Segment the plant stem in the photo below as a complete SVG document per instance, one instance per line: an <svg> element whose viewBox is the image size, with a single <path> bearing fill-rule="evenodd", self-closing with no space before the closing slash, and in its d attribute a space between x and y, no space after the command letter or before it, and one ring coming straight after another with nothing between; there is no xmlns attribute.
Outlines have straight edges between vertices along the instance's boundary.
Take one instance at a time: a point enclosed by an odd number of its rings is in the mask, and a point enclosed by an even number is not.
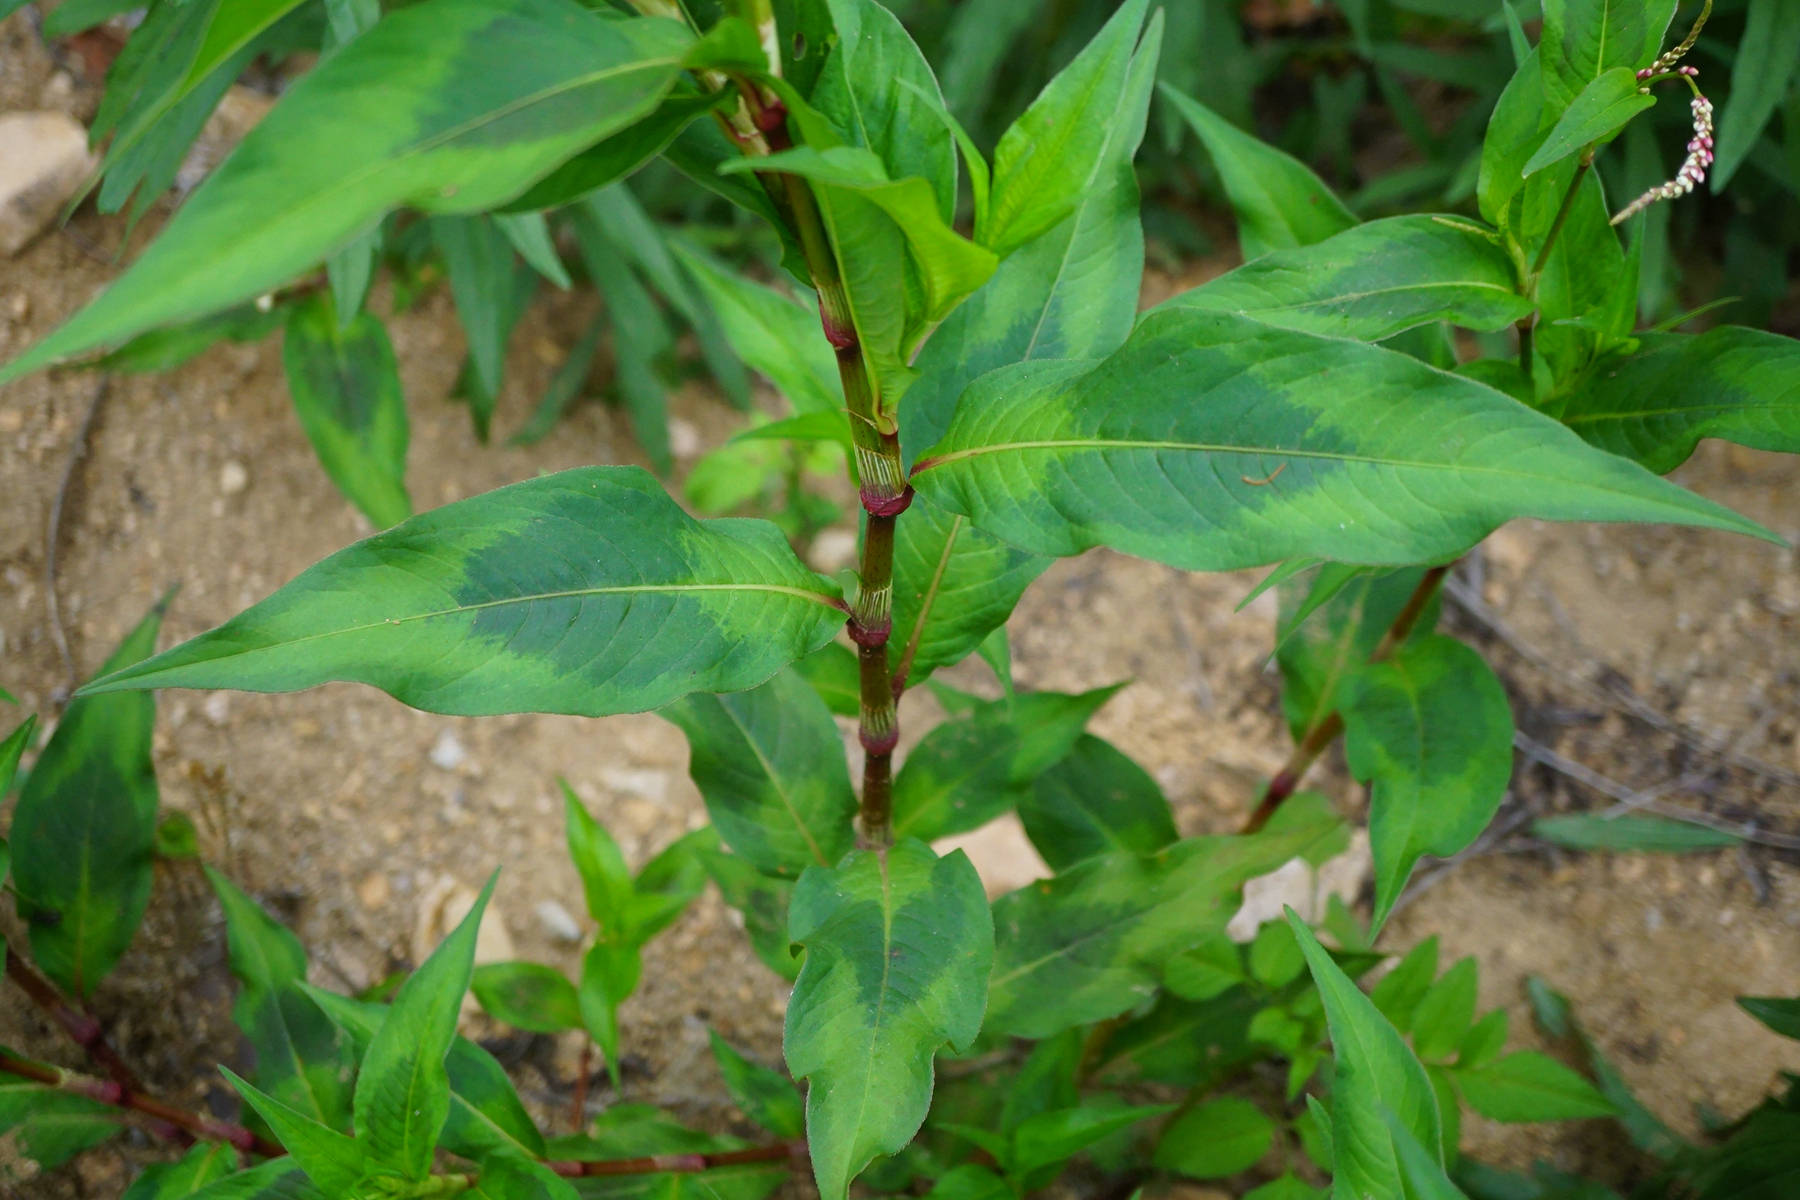
<svg viewBox="0 0 1800 1200"><path fill-rule="evenodd" d="M628 1159L597 1161L551 1161L545 1165L562 1177L597 1177L671 1172L689 1173L734 1166L784 1162L797 1166L808 1162L808 1152L804 1139L736 1150L705 1153L667 1154Z"/></svg>
<svg viewBox="0 0 1800 1200"><path fill-rule="evenodd" d="M1519 367L1524 374L1528 383L1533 378L1534 372L1533 367L1535 322L1536 312L1518 322L1517 326Z"/></svg>
<svg viewBox="0 0 1800 1200"><path fill-rule="evenodd" d="M1582 151L1577 168L1563 197L1557 213L1535 260L1527 281L1527 299L1535 299L1538 281L1548 262L1550 255L1571 212L1581 185L1593 162L1594 148L1590 145Z"/></svg>
<svg viewBox="0 0 1800 1200"><path fill-rule="evenodd" d="M1335 710L1305 733L1286 763L1271 780L1258 806L1240 831L1245 834L1255 833L1264 827L1283 803L1295 792L1308 769L1345 729L1340 711ZM1427 571L1370 656L1369 663L1383 662L1404 644L1427 606L1442 584L1453 564L1443 564Z"/></svg>
<svg viewBox="0 0 1800 1200"><path fill-rule="evenodd" d="M20 1058L0 1050L0 1072L37 1082L60 1091L149 1116L157 1120L159 1135L183 1145L191 1144L197 1138L229 1143L240 1150L268 1157L279 1157L285 1153L282 1147L259 1136L243 1126L214 1119L180 1109L113 1080L103 1080Z"/></svg>

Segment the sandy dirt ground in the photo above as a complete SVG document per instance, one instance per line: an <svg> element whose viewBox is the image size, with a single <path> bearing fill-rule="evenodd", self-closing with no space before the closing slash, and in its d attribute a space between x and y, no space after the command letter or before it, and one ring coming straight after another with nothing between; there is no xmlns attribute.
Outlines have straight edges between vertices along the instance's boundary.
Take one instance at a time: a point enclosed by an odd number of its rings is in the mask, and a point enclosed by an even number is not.
<svg viewBox="0 0 1800 1200"><path fill-rule="evenodd" d="M291 696L172 692L160 696L155 751L164 807L193 817L207 857L292 924L312 953L317 983L356 990L419 960L461 898L504 865L489 923L517 954L574 970L577 953L539 913L546 902L579 913L579 886L563 852L556 777L565 776L638 862L704 818L679 733L657 717L452 719L414 712L368 689L339 684ZM1446 606L1446 624L1486 650L1511 689L1523 733L1599 777L1586 782L1522 754L1503 818L1608 805L1604 792L1670 785L1662 802L1792 837L1800 825L1800 577L1793 550L1697 530L1521 526L1504 529L1458 577L1476 603ZM1800 855L1764 845L1679 858L1567 856L1513 835L1448 869L1425 868L1383 943L1398 949L1436 933L1447 957L1479 957L1482 1005L1513 1008L1514 1044L1534 1045L1521 982L1536 973L1563 990L1648 1105L1683 1132L1698 1131L1697 1105L1732 1114L1752 1104L1800 1054L1737 1010L1734 996L1800 992ZM289 409L277 342L222 346L169 375L112 377L69 490L56 581L76 671L89 674L165 588L181 585L161 639L166 646L222 621L368 528L327 482ZM1285 752L1274 674L1265 666L1274 615L1266 603L1234 613L1253 576L1197 576L1103 552L1060 563L1031 590L1011 625L1021 686L1071 690L1130 680L1093 723L1162 781L1185 833L1233 829ZM493 446L475 443L465 409L447 400L463 347L447 297L439 292L392 323L413 420L409 483L420 508L583 462L641 462L618 416L596 403L578 408L555 437L529 450L508 448L581 319L579 300L534 309L516 338ZM706 1027L775 1063L786 988L747 952L733 914L711 892L649 951L643 989L625 1008L625 1099L659 1102L710 1128L741 1129L706 1052ZM213 1063L240 1061L220 918L195 867L161 867L150 916L134 947L94 1002L125 1054L157 1088L198 1106L229 1101ZM51 504L101 379L64 372L10 386L0 402L0 682L48 722L70 681L49 624L45 540ZM40 337L112 277L122 225L86 213L0 266L0 359ZM1795 461L1709 444L1676 478L1800 543ZM1620 1177L1620 1143L1604 1122L1505 1128L1469 1118L1464 1143L1473 1154L1519 1166L1538 1156ZM0 23L0 108L91 109L93 89L56 72L21 19ZM28 1186L23 1195L111 1197L155 1150L129 1141ZM501 1044L528 1098L547 1114L565 1102L575 1069L574 1046L516 1038ZM16 991L0 1003L0 1042L76 1065ZM675 398L691 451L723 441L735 418L697 385ZM1350 810L1364 803L1334 758L1317 779ZM930 705L908 698L908 744L931 718Z"/></svg>

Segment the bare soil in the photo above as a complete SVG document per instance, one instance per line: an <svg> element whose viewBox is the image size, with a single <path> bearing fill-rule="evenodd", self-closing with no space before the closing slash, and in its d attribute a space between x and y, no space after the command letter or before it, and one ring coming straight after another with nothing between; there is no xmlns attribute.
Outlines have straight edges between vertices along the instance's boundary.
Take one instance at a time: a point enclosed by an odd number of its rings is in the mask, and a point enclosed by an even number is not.
<svg viewBox="0 0 1800 1200"><path fill-rule="evenodd" d="M163 693L155 747L164 808L193 817L207 857L292 924L312 952L317 983L357 990L419 960L456 900L504 865L489 926L504 929L514 954L574 969L577 953L536 914L545 901L579 913L579 886L563 852L557 777L565 777L639 862L704 817L677 730L652 715L593 722L549 715L460 720L414 712L369 689L340 684L297 695ZM1600 777L1585 783L1522 755L1503 818L1611 804L1594 783L1626 791L1670 784L1662 803L1792 836L1800 822L1800 579L1793 550L1697 530L1530 525L1504 529L1463 572L1485 618L1451 603L1445 621L1484 647L1511 687L1522 732ZM74 462L55 578L76 673L89 674L167 586L180 585L162 644L205 631L369 529L326 480L288 407L277 343L221 347L164 376L37 375L0 396L0 682L48 722L71 681L50 627L45 545L51 507L97 389L105 388L84 459ZM1794 853L1761 846L1675 858L1567 856L1512 834L1448 870L1425 869L1383 943L1401 949L1436 933L1446 956L1480 958L1483 1005L1512 1008L1515 1045L1535 1045L1521 983L1535 973L1563 990L1644 1101L1679 1131L1698 1133L1697 1106L1734 1114L1757 1101L1780 1069L1800 1070L1800 1047L1772 1036L1734 1006L1735 995L1800 992L1800 874ZM1060 563L1032 589L1011 626L1021 686L1072 690L1130 679L1094 725L1155 773L1187 832L1232 830L1287 752L1268 655L1274 614L1265 602L1234 612L1253 576L1197 576L1103 552ZM642 461L616 413L588 403L538 447L507 448L569 342L579 300L542 305L519 330L492 445L476 444L466 410L446 399L464 350L447 296L436 293L391 325L413 418L409 484L421 508L580 463ZM625 1099L659 1102L710 1128L740 1128L706 1053L706 1027L776 1063L785 986L749 955L731 912L711 893L650 950L642 992L626 1007ZM157 1088L191 1105L230 1106L214 1064L241 1062L219 915L195 866L163 866L139 941L93 1003L125 1054ZM0 267L0 359L41 337L111 278L123 225L86 212ZM1800 543L1796 460L1708 444L1676 478ZM1470 1118L1465 1143L1475 1155L1519 1166L1537 1157L1618 1177L1618 1137L1603 1122L1508 1128ZM0 24L0 108L92 108L93 85L57 71L19 16ZM111 1197L156 1149L139 1139L26 1185L20 1195ZM518 1038L503 1046L547 1121L565 1104L575 1071L574 1046ZM0 1043L78 1066L15 990L0 1005ZM730 435L733 416L698 385L677 396L674 410L703 449ZM1363 799L1333 761L1317 781L1353 810ZM931 713L909 698L908 743Z"/></svg>

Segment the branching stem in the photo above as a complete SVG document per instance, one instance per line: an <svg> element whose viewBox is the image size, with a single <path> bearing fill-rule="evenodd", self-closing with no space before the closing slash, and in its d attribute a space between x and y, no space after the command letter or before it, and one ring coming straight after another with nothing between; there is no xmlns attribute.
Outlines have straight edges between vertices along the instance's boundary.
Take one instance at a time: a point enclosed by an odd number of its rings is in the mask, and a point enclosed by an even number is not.
<svg viewBox="0 0 1800 1200"><path fill-rule="evenodd" d="M1257 808L1246 822L1241 832L1248 834L1262 829L1278 809L1297 789L1308 769L1344 730L1344 723L1339 711L1335 710L1305 733L1286 763L1271 780ZM1427 571L1370 656L1369 663L1383 662L1405 643L1431 600L1441 586L1453 564L1446 564Z"/></svg>

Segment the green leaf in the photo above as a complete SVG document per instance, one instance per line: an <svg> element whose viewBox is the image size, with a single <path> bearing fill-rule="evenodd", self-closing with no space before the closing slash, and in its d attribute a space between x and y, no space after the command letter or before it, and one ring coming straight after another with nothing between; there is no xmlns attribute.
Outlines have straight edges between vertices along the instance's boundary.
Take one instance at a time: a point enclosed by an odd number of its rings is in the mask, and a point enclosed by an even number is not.
<svg viewBox="0 0 1800 1200"><path fill-rule="evenodd" d="M599 221L578 220L576 230L590 280L602 296L613 331L614 388L628 418L634 436L658 472L666 475L674 468L668 437L667 389L661 364L673 357L675 338L663 311L628 260L619 254Z"/></svg>
<svg viewBox="0 0 1800 1200"><path fill-rule="evenodd" d="M1576 153L1584 147L1609 140L1639 113L1655 105L1654 97L1640 92L1635 71L1626 65L1605 71L1587 84L1562 114L1541 145L1526 162L1521 174L1529 176Z"/></svg>
<svg viewBox="0 0 1800 1200"><path fill-rule="evenodd" d="M793 885L790 881L765 876L738 856L717 850L702 856L708 873L717 885L725 902L744 916L747 936L756 955L772 971L790 981L797 975L801 965L800 955L787 937L788 915Z"/></svg>
<svg viewBox="0 0 1800 1200"><path fill-rule="evenodd" d="M1502 230L1514 230L1514 202L1525 187L1524 168L1549 134L1544 125L1543 71L1540 51L1534 48L1502 91L1489 122L1482 146L1476 193L1480 215Z"/></svg>
<svg viewBox="0 0 1800 1200"><path fill-rule="evenodd" d="M1458 1048L1457 1067L1463 1069L1485 1066L1497 1058L1504 1047L1509 1031L1509 1015L1507 1009L1496 1009L1487 1013L1474 1023Z"/></svg>
<svg viewBox="0 0 1800 1200"><path fill-rule="evenodd" d="M1283 676L1282 705L1293 737L1297 742L1338 709L1347 683L1363 667L1423 581L1423 569L1375 572L1329 564L1320 569L1303 595L1299 587L1281 589L1281 622L1276 656ZM1419 615L1407 640L1409 645L1431 635L1438 621L1442 597L1434 595Z"/></svg>
<svg viewBox="0 0 1800 1200"><path fill-rule="evenodd" d="M688 832L667 845L640 869L633 883L635 895L630 905L629 926L633 940L643 944L671 925L704 890L708 878L703 856L719 847L719 836L713 828L704 827Z"/></svg>
<svg viewBox="0 0 1800 1200"><path fill-rule="evenodd" d="M24 751L31 743L36 727L37 718L35 714L27 716L4 740L0 740L0 797L4 797L10 790ZM0 881L4 880L5 872L0 870Z"/></svg>
<svg viewBox="0 0 1800 1200"><path fill-rule="evenodd" d="M1161 92L1202 142L1215 165L1237 219L1240 246L1245 260L1252 260L1272 251L1292 249L1321 242L1356 225L1358 220L1314 172L1298 160L1244 132L1208 108L1165 84Z"/></svg>
<svg viewBox="0 0 1800 1200"><path fill-rule="evenodd" d="M151 748L155 709L153 696L79 697L71 702L21 788L8 836L13 850L13 883L20 917L27 925L33 962L63 991L88 998L127 949L146 910L152 883L154 838L159 798ZM127 636L102 667L101 674L131 667L150 656L171 595L165 595Z"/></svg>
<svg viewBox="0 0 1800 1200"><path fill-rule="evenodd" d="M685 239L672 239L671 248L718 317L723 334L746 365L769 380L787 398L797 413L837 412L843 403L835 357L822 333L817 312L774 289L730 271Z"/></svg>
<svg viewBox="0 0 1800 1200"><path fill-rule="evenodd" d="M1298 978L1305 970L1305 960L1291 932L1283 922L1269 921L1258 929L1249 949L1248 961L1251 977L1268 988L1280 988Z"/></svg>
<svg viewBox="0 0 1800 1200"><path fill-rule="evenodd" d="M0 1183L25 1182L41 1172L52 1171L82 1152L108 1140L120 1131L119 1110L91 1099L11 1077L0 1077L0 1135L8 1149L5 1164L0 1167Z"/></svg>
<svg viewBox="0 0 1800 1200"><path fill-rule="evenodd" d="M1303 950L1325 1008L1334 1054L1330 1132L1333 1157L1334 1197L1405 1196L1395 1135L1383 1115L1384 1108L1440 1165L1443 1157L1439 1112L1435 1095L1425 1071L1399 1034L1332 959L1290 908L1287 920Z"/></svg>
<svg viewBox="0 0 1800 1200"><path fill-rule="evenodd" d="M1026 1177L1024 1191L1047 1185L1054 1175L1043 1176L1046 1169L1057 1168L1077 1154L1143 1121L1173 1111L1173 1105L1130 1105L1092 1098L1076 1106L1037 1113L1023 1120L1012 1132L1010 1173ZM1033 1174L1044 1180L1040 1184Z"/></svg>
<svg viewBox="0 0 1800 1200"><path fill-rule="evenodd" d="M1504 688L1479 653L1451 637L1435 636L1410 644L1381 663L1366 665L1348 680L1344 709L1346 754L1353 776L1372 785L1369 825L1376 880L1372 929L1380 929L1405 885L1418 858L1426 853L1446 858L1468 847L1493 818L1511 778L1513 723Z"/></svg>
<svg viewBox="0 0 1800 1200"><path fill-rule="evenodd" d="M973 1163L968 1163L952 1168L937 1178L925 1200L1013 1200L1016 1194L1003 1178L987 1168Z"/></svg>
<svg viewBox="0 0 1800 1200"><path fill-rule="evenodd" d="M1648 66L1656 55L1675 9L1677 0L1544 0L1541 51L1544 67L1544 95L1553 112L1559 113L1570 105L1585 86L1612 68Z"/></svg>
<svg viewBox="0 0 1800 1200"><path fill-rule="evenodd" d="M283 360L291 396L301 424L332 481L380 529L397 523L412 514L404 480L409 428L396 359L383 322L365 311L340 322L329 293L321 293L289 310L283 349Z"/></svg>
<svg viewBox="0 0 1800 1200"><path fill-rule="evenodd" d="M827 642L842 623L842 612L825 582L800 564L775 526L757 520L694 521L640 468L594 466L541 477L428 512L322 561L269 598L208 634L90 686L95 693L170 686L292 691L336 679L370 683L416 708L465 715L544 710L589 715L656 708L696 689L726 691L756 685L784 664Z"/></svg>
<svg viewBox="0 0 1800 1200"><path fill-rule="evenodd" d="M470 911L422 965L403 984L364 1054L356 1085L354 1109L356 1126L371 1162L416 1182L429 1174L436 1145L450 1108L450 1087L444 1062L456 1035L457 1015L470 982L478 926L495 884L491 877Z"/></svg>
<svg viewBox="0 0 1800 1200"><path fill-rule="evenodd" d="M1532 1122L1618 1115L1619 1109L1582 1077L1555 1060L1535 1051L1518 1051L1482 1068L1456 1072L1457 1081L1468 1106L1490 1119L1505 1122Z"/></svg>
<svg viewBox="0 0 1800 1200"><path fill-rule="evenodd" d="M1025 829L1034 846L1053 870L1061 871L1086 858L1118 850L1150 855L1178 840L1169 804L1154 779L1130 758L1102 739L1083 733L1065 757L1037 778L1030 791L1019 799L1019 813Z"/></svg>
<svg viewBox="0 0 1800 1200"><path fill-rule="evenodd" d="M493 218L494 225L526 262L543 277L565 291L573 285L556 247L546 219L540 211L509 214L496 214Z"/></svg>
<svg viewBox="0 0 1800 1200"><path fill-rule="evenodd" d="M1753 149L1783 98L1788 95L1800 57L1800 10L1781 0L1749 0L1743 36L1732 64L1731 92L1720 119L1716 161L1711 171L1713 192L1722 192ZM1785 136L1791 141L1794 132L1789 128Z"/></svg>
<svg viewBox="0 0 1800 1200"><path fill-rule="evenodd" d="M624 939L628 934L627 912L634 889L631 875L619 847L608 831L596 820L566 781L558 780L564 795L566 839L572 859L582 883L588 913L600 926L605 936Z"/></svg>
<svg viewBox="0 0 1800 1200"><path fill-rule="evenodd" d="M907 393L901 433L904 452L909 459L940 438L951 422L958 397L975 378L995 368L1032 359L1089 358L1112 352L1127 337L1135 319L1144 260L1143 236L1139 219L1139 192L1132 161L1142 140L1160 40L1159 26L1153 22L1134 58L1117 111L1101 109L1088 118L1108 126L1108 139L1092 185L1082 192L1068 216L1006 257L985 285L949 315L929 338L915 363L920 376ZM921 579L898 575L900 593L922 591ZM898 525L901 540L913 518Z"/></svg>
<svg viewBox="0 0 1800 1200"><path fill-rule="evenodd" d="M525 1031L550 1034L583 1027L576 989L561 973L546 965L522 961L488 963L477 967L471 975L470 989L484 1010L497 1019Z"/></svg>
<svg viewBox="0 0 1800 1200"><path fill-rule="evenodd" d="M544 1141L500 1064L486 1051L462 1037L454 1038L444 1064L451 1087L450 1110L438 1142L450 1153L473 1159L492 1153L515 1153L539 1159L545 1155ZM357 1000L303 985L304 992L343 1030L360 1056L382 1026L389 1010L385 1004Z"/></svg>
<svg viewBox="0 0 1800 1200"><path fill-rule="evenodd" d="M1326 336L1378 341L1422 325L1443 321L1480 331L1503 329L1532 312L1533 304L1518 293L1514 265L1491 233L1460 218L1414 215L1369 222L1312 245L1271 252L1201 286L1182 293L1159 308L1233 313L1273 326Z"/></svg>
<svg viewBox="0 0 1800 1200"><path fill-rule="evenodd" d="M714 1031L709 1031L713 1055L733 1101L749 1120L772 1133L785 1138L803 1138L805 1126L804 1103L797 1088L779 1073L746 1058Z"/></svg>
<svg viewBox="0 0 1800 1200"><path fill-rule="evenodd" d="M932 1091L934 1054L942 1044L964 1049L979 1032L993 945L993 927L979 876L961 851L941 859L921 843L908 839L884 851L855 851L835 868L809 867L796 888L790 915L790 939L806 947L805 961L788 1008L783 1048L792 1074L808 1082L806 1126L813 1167L823 1200L844 1200L851 1182L877 1155L897 1153L911 1140L925 1117Z"/></svg>
<svg viewBox="0 0 1800 1200"><path fill-rule="evenodd" d="M302 78L197 191L128 273L63 327L0 371L0 382L150 328L214 312L280 285L351 241L390 209L404 205L441 213L479 212L510 199L578 150L650 113L675 80L690 35L675 21L603 19L569 0L434 0L397 10ZM370 81L379 79L384 103L369 105Z"/></svg>
<svg viewBox="0 0 1800 1200"><path fill-rule="evenodd" d="M1473 1021L1478 981L1478 970L1474 958L1463 958L1456 963L1426 991L1416 1009L1412 1023L1412 1038L1415 1051L1422 1060L1431 1061L1446 1059L1453 1055L1470 1031Z"/></svg>
<svg viewBox="0 0 1800 1200"><path fill-rule="evenodd" d="M286 314L280 307L272 307L265 311L255 305L244 305L212 316L139 335L118 349L95 360L95 368L126 372L164 372L189 361L212 346L226 340L241 344L260 341L283 323Z"/></svg>
<svg viewBox="0 0 1800 1200"><path fill-rule="evenodd" d="M843 272L859 331L896 349L913 347L922 333L948 314L959 302L984 284L997 266L995 253L958 235L940 211L932 185L917 176L892 178L875 152L853 146L801 147L730 165L735 173L776 170L799 176L815 185ZM878 286L858 253L863 246L888 241L867 225L867 207L883 215L905 240L910 262L917 268L918 297L907 297L904 332L892 329L886 316L867 326L863 321L873 305L883 304ZM888 278L885 290L895 292L894 279Z"/></svg>
<svg viewBox="0 0 1800 1200"><path fill-rule="evenodd" d="M1326 1200L1328 1194L1325 1190L1308 1185L1296 1175L1288 1173L1245 1194L1243 1200Z"/></svg>
<svg viewBox="0 0 1800 1200"><path fill-rule="evenodd" d="M1665 520L1757 533L1760 527L1610 456L1596 454L1555 422L1482 385L1439 372L1396 352L1273 328L1244 318L1176 309L1146 315L1124 347L1102 363L1027 363L988 374L965 393L948 436L914 467L913 483L928 500L969 516L977 527L1038 554L1069 555L1100 545L1186 569L1225 570L1299 557L1397 565L1455 557L1508 519ZM1316 385L1323 371L1331 371L1332 388ZM1392 407L1396 394L1408 397L1403 412Z"/></svg>
<svg viewBox="0 0 1800 1200"><path fill-rule="evenodd" d="M599 941L590 947L583 958L577 996L582 1024L601 1050L616 1092L621 1084L619 1009L641 980L642 962L638 947L630 942Z"/></svg>
<svg viewBox="0 0 1800 1200"><path fill-rule="evenodd" d="M210 865L205 871L218 897L226 921L227 943L232 972L243 985L233 1007L233 1019L248 1038L254 1051L258 1085L276 1099L314 1121L338 1130L349 1114L350 1090L348 1080L355 1064L331 1020L297 986L305 981L306 955L300 940Z"/></svg>
<svg viewBox="0 0 1800 1200"><path fill-rule="evenodd" d="M1661 475L1684 463L1702 438L1717 437L1762 450L1800 454L1800 341L1744 327L1722 326L1698 335L1663 334L1643 336L1640 351L1604 359L1564 397L1558 417L1591 444L1638 462Z"/></svg>
<svg viewBox="0 0 1800 1200"><path fill-rule="evenodd" d="M256 1166L215 1181L192 1194L191 1200L339 1200L316 1187L297 1166L291 1156L266 1161Z"/></svg>
<svg viewBox="0 0 1800 1200"><path fill-rule="evenodd" d="M1254 1103L1237 1097L1218 1097L1191 1108L1168 1127L1156 1146L1155 1165L1194 1178L1206 1179L1232 1176L1255 1165L1273 1146L1275 1124Z"/></svg>
<svg viewBox="0 0 1800 1200"><path fill-rule="evenodd" d="M979 827L1014 805L1037 776L1068 754L1088 720L1118 690L1116 686L1078 694L1034 693L979 705L968 714L937 726L909 753L894 781L893 820L896 835L930 840Z"/></svg>
<svg viewBox="0 0 1800 1200"><path fill-rule="evenodd" d="M1399 1162L1401 1178L1405 1184L1407 1196L1416 1200L1469 1200L1451 1180L1442 1161L1422 1145L1418 1137L1385 1105L1379 1113L1389 1130Z"/></svg>
<svg viewBox="0 0 1800 1200"><path fill-rule="evenodd" d="M360 1190L359 1185L379 1164L371 1161L369 1144L316 1121L257 1088L221 1064L219 1070L269 1128L314 1185L332 1195L356 1195Z"/></svg>
<svg viewBox="0 0 1800 1200"><path fill-rule="evenodd" d="M916 497L895 533L892 644L904 648L900 660L907 685L920 683L938 668L958 663L1005 623L1029 584L1049 566L1049 560L1020 550L972 527L967 519Z"/></svg>
<svg viewBox="0 0 1800 1200"><path fill-rule="evenodd" d="M491 1157L484 1161L474 1185L466 1194L472 1200L579 1200L580 1195L573 1182L558 1175L545 1163L508 1155Z"/></svg>
<svg viewBox="0 0 1800 1200"><path fill-rule="evenodd" d="M119 1200L186 1200L210 1184L234 1173L238 1165L238 1152L228 1144L220 1142L202 1142L194 1146L179 1160L173 1163L157 1163L146 1167L124 1192Z"/></svg>
<svg viewBox="0 0 1800 1200"><path fill-rule="evenodd" d="M1244 882L1338 839L1344 827L1322 803L1283 806L1294 813L1287 823L1252 836L1190 838L1149 856L1119 851L1086 860L1052 878L1000 897L993 906L997 942L986 1024L988 1031L1033 1038L1047 1037L1072 1026L1113 1017L1137 1007L1156 992L1163 962L1225 928Z"/></svg>
<svg viewBox="0 0 1800 1200"><path fill-rule="evenodd" d="M1747 1013L1776 1033L1789 1039L1800 1039L1800 998L1739 996L1737 1000L1738 1005Z"/></svg>
<svg viewBox="0 0 1800 1200"><path fill-rule="evenodd" d="M897 17L874 0L826 0L837 39L808 99L851 145L868 149L880 160L889 179L922 178L928 183L938 216L947 223L955 214L957 159L937 82L927 62Z"/></svg>
<svg viewBox="0 0 1800 1200"><path fill-rule="evenodd" d="M520 195L497 208L501 212L529 212L562 207L629 176L662 152L692 125L718 107L731 93L678 94L669 95L653 113L592 145L559 166Z"/></svg>
<svg viewBox="0 0 1800 1200"><path fill-rule="evenodd" d="M860 696L859 666L856 653L839 642L831 642L793 664L793 669L814 688L834 715L855 717L859 714Z"/></svg>
<svg viewBox="0 0 1800 1200"><path fill-rule="evenodd" d="M786 670L759 688L727 695L694 694L660 711L686 734L691 752L689 770L721 837L732 850L765 873L796 878L807 866L832 866L851 848L857 804L842 751L842 738L823 700L796 672Z"/></svg>
<svg viewBox="0 0 1800 1200"><path fill-rule="evenodd" d="M1221 932L1168 959L1164 966L1164 987L1172 994L1186 1000L1200 1001L1209 1000L1247 981L1243 956L1236 943ZM1277 927L1272 921L1258 931L1259 938L1268 930ZM1298 958L1297 946L1289 935L1287 941Z"/></svg>
<svg viewBox="0 0 1800 1200"><path fill-rule="evenodd" d="M1537 819L1532 824L1532 834L1555 844L1578 850L1597 851L1678 853L1732 848L1742 844L1744 838L1731 832L1650 815L1629 814L1610 819L1600 814L1572 814L1563 816Z"/></svg>
<svg viewBox="0 0 1800 1200"><path fill-rule="evenodd" d="M1110 133L1106 119L1121 105L1147 5L1145 0L1127 0L1079 55L1053 79L1001 137L995 151L992 191L986 228L977 230L977 239L1003 257L1064 220L1080 198L1094 183L1105 157Z"/></svg>
<svg viewBox="0 0 1800 1200"><path fill-rule="evenodd" d="M473 384L489 404L499 394L507 346L514 323L509 312L515 258L513 247L491 218L478 215L435 217L430 223L431 239L443 257L457 313L467 344ZM478 410L477 435L486 439L487 415Z"/></svg>

